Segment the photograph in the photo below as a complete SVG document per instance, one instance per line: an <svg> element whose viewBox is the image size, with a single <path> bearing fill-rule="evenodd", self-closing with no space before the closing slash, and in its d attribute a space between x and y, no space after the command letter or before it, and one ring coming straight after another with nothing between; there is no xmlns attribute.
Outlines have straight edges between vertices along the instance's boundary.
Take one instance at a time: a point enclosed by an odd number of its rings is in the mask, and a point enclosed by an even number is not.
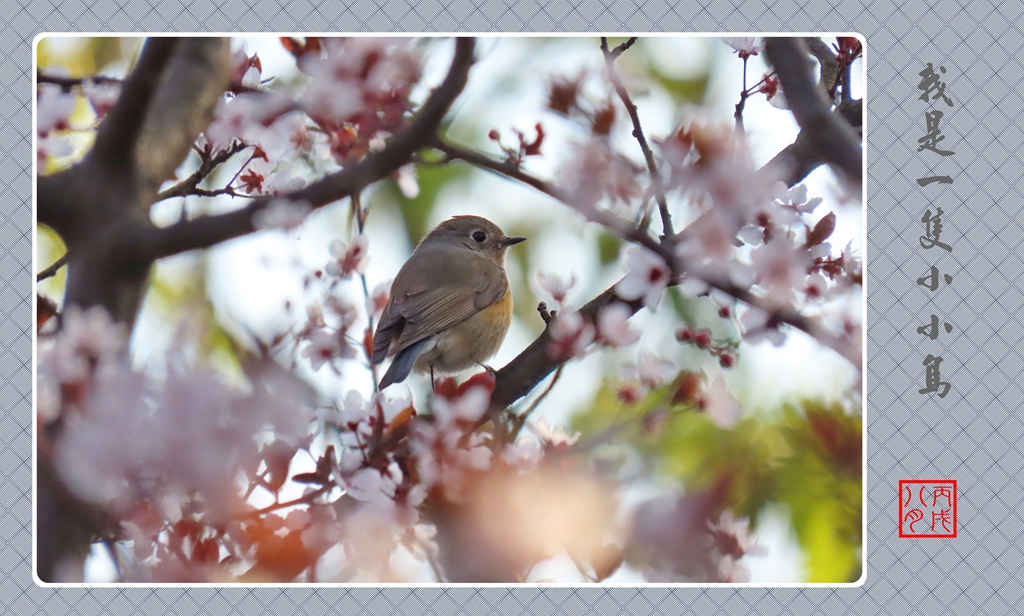
<svg viewBox="0 0 1024 616"><path fill-rule="evenodd" d="M39 34L33 48L34 251L33 441L32 575L43 585L556 586L861 586L866 580L865 273L867 228L865 127L867 74L875 52L858 33L824 33L393 35L284 34L190 35ZM941 211L917 224L940 250ZM917 331L934 340L943 327L935 316ZM928 391L945 395L936 364Z"/></svg>

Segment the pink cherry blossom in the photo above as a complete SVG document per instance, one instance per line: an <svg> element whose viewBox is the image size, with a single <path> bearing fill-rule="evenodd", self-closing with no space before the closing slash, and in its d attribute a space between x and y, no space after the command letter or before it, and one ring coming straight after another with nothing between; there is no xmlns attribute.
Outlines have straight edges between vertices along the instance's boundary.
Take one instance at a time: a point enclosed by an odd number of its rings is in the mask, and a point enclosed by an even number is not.
<svg viewBox="0 0 1024 616"><path fill-rule="evenodd" d="M393 281L387 281L379 284L372 290L370 300L373 316L377 316L381 314L388 301L390 293L390 288Z"/></svg>
<svg viewBox="0 0 1024 616"><path fill-rule="evenodd" d="M718 520L709 523L708 527L714 535L717 547L725 555L737 560L747 555L762 556L768 554L767 549L757 544L749 531L749 520L745 518L736 518L730 510L726 510L719 516Z"/></svg>
<svg viewBox="0 0 1024 616"><path fill-rule="evenodd" d="M662 258L645 248L631 244L625 251L624 262L627 275L615 285L615 290L619 297L626 300L632 300L643 299L643 303L653 311L657 308L671 278L671 271Z"/></svg>
<svg viewBox="0 0 1024 616"><path fill-rule="evenodd" d="M796 249L780 239L757 247L751 253L751 261L757 272L758 283L766 292L765 298L769 305L776 307L791 305L795 290L803 290L810 263L807 254Z"/></svg>
<svg viewBox="0 0 1024 616"><path fill-rule="evenodd" d="M760 37L722 37L723 42L729 46L738 54L740 58L745 59L758 54L762 48L763 43Z"/></svg>
<svg viewBox="0 0 1024 616"><path fill-rule="evenodd" d="M527 472L535 470L542 457L543 452L541 447L537 440L527 435L519 437L515 443L510 443L505 446L501 453L501 458L505 463L521 472Z"/></svg>
<svg viewBox="0 0 1024 616"><path fill-rule="evenodd" d="M575 274L570 274L568 278L564 279L560 276L538 272L536 276L536 280L540 289L548 293L557 304L563 304L569 291L574 287L577 281Z"/></svg>
<svg viewBox="0 0 1024 616"><path fill-rule="evenodd" d="M615 302L602 308L597 317L597 331L603 341L610 346L615 347L629 346L639 340L640 334L629 327L629 319L632 315L632 311L623 303Z"/></svg>
<svg viewBox="0 0 1024 616"><path fill-rule="evenodd" d="M88 79L82 83L82 90L89 102L98 118L104 118L116 102L120 95L121 91L121 85L115 82L109 81L99 81Z"/></svg>
<svg viewBox="0 0 1024 616"><path fill-rule="evenodd" d="M414 199L419 195L420 189L415 166L410 164L400 167L395 174L395 179L401 193L408 199Z"/></svg>
<svg viewBox="0 0 1024 616"><path fill-rule="evenodd" d="M490 399L490 394L483 387L472 387L455 400L449 400L440 396L435 398L433 406L434 413L439 424L443 426L458 422L476 422L481 418L487 409Z"/></svg>
<svg viewBox="0 0 1024 616"><path fill-rule="evenodd" d="M768 340L775 346L781 346L786 337L785 331L777 325L769 323L769 316L767 312L758 308L749 307L742 312L739 318L739 322L743 330L743 339L750 343L756 343L762 340Z"/></svg>
<svg viewBox="0 0 1024 616"><path fill-rule="evenodd" d="M206 138L213 152L225 150L237 139L241 139L250 124L255 123L255 103L251 96L237 96L219 100L214 110L214 120L204 132Z"/></svg>
<svg viewBox="0 0 1024 616"><path fill-rule="evenodd" d="M348 244L340 240L333 240L329 246L329 252L332 260L327 262L323 270L329 275L344 278L350 277L353 273L362 274L365 269L368 253L368 238L364 235L358 235Z"/></svg>
<svg viewBox="0 0 1024 616"><path fill-rule="evenodd" d="M575 444L579 439L581 435L578 431L570 433L559 427L549 424L545 418L540 418L533 426L533 430L542 441L552 446L566 446Z"/></svg>
<svg viewBox="0 0 1024 616"><path fill-rule="evenodd" d="M653 389L665 384L678 373L678 367L672 362L659 357L645 349L641 349L638 357L637 372L640 382L649 388Z"/></svg>
<svg viewBox="0 0 1024 616"><path fill-rule="evenodd" d="M577 311L563 311L558 313L554 321L550 323L549 328L551 340L548 346L548 352L552 357L563 358L570 358L579 356L585 353L587 348L594 340L594 327L583 318Z"/></svg>
<svg viewBox="0 0 1024 616"><path fill-rule="evenodd" d="M789 188L782 182L776 182L773 187L773 195L775 204L779 206L783 206L791 208L802 214L811 213L819 205L823 202L823 198L819 196L813 197L808 197L808 189L806 185L801 183Z"/></svg>
<svg viewBox="0 0 1024 616"><path fill-rule="evenodd" d="M45 163L48 158L62 158L71 155L74 151L71 141L66 136L55 134L49 134L49 135L37 137L37 159L41 164Z"/></svg>
<svg viewBox="0 0 1024 616"><path fill-rule="evenodd" d="M70 118L76 108L76 98L74 94L65 91L59 85L45 83L39 85L37 92L36 113L36 130L38 135L46 136L52 131L68 130Z"/></svg>
<svg viewBox="0 0 1024 616"><path fill-rule="evenodd" d="M718 375L708 386L703 398L703 410L712 423L723 429L730 429L736 425L741 411L739 404L731 394L723 378Z"/></svg>
<svg viewBox="0 0 1024 616"><path fill-rule="evenodd" d="M308 336L309 344L304 347L301 352L302 357L309 358L313 370L318 372L325 363L333 366L334 360L345 357L349 357L355 355L350 346L339 341L339 337L322 329L311 330Z"/></svg>
<svg viewBox="0 0 1024 616"><path fill-rule="evenodd" d="M346 493L357 500L364 501L370 500L378 496L381 492L384 485L384 478L379 470L372 468L364 468L357 471L345 480L346 488Z"/></svg>

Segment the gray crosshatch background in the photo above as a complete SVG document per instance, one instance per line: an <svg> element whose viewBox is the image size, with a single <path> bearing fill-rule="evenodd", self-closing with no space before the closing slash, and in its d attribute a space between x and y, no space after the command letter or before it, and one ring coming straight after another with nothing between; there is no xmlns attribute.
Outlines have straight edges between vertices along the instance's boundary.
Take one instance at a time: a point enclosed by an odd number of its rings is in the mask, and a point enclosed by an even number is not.
<svg viewBox="0 0 1024 616"><path fill-rule="evenodd" d="M179 0L116 1L0 0L0 352L0 613L93 614L473 614L490 612L508 615L595 614L794 614L1022 613L1024 542L1022 469L1024 340L1024 232L1022 182L1024 133L1022 95L1016 87L1024 75L1021 26L1024 3L956 0L891 2L865 0L718 2L655 0L374 0L226 1L220 4ZM868 381L868 580L862 588L574 589L498 588L409 589L207 588L51 589L34 586L31 574L31 291L31 158L32 39L37 32L98 31L283 31L856 31L868 40ZM957 539L898 539L898 479L955 479L960 483ZM957 153L947 159L915 151L930 104L917 99L918 74L927 62L943 66L953 109L940 104L945 147ZM930 206L944 208L944 241L953 244L953 254L919 249L920 216ZM945 400L916 393L923 384L923 356L943 355L942 377L954 386ZM915 284L933 263L955 280L934 293ZM915 331L933 313L956 327L933 342ZM916 178L936 174L952 175L953 185L918 187Z"/></svg>

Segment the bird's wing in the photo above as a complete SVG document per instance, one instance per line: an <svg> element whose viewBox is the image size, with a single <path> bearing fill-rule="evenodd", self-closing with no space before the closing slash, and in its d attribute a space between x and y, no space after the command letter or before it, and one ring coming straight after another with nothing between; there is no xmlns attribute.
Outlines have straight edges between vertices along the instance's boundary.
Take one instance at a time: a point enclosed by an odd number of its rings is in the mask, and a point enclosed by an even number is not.
<svg viewBox="0 0 1024 616"><path fill-rule="evenodd" d="M392 289L405 289L401 294L392 294L384 310L373 340L373 363L380 363L387 357L462 321L503 298L508 289L507 277L500 266L474 253L466 254L451 250L432 250L428 248L417 250L396 276ZM410 266L416 262L428 261L437 264L430 269Z"/></svg>

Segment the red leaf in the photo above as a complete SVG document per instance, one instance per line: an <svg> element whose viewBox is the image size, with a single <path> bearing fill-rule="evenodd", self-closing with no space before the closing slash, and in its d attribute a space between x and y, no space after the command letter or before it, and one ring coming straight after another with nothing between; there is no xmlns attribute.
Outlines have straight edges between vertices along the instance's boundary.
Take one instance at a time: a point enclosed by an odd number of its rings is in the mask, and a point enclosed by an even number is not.
<svg viewBox="0 0 1024 616"><path fill-rule="evenodd" d="M411 405L401 411L392 419L385 432L385 438L388 438L397 431L403 429L416 414L415 408Z"/></svg>
<svg viewBox="0 0 1024 616"><path fill-rule="evenodd" d="M37 332L42 328L49 319L58 314L57 304L52 300L41 295L37 294Z"/></svg>
<svg viewBox="0 0 1024 616"><path fill-rule="evenodd" d="M476 374L471 377L458 387L455 397L460 397L465 394L468 390L474 387L483 387L489 394L493 393L496 383L496 378L493 372L486 370L486 371Z"/></svg>
<svg viewBox="0 0 1024 616"><path fill-rule="evenodd" d="M450 377L440 377L435 381L434 388L435 395L439 395L447 399L452 400L458 397L458 387L456 381Z"/></svg>
<svg viewBox="0 0 1024 616"><path fill-rule="evenodd" d="M523 142L523 152L525 156L540 155L540 149L544 139L545 135L541 124L538 122L535 126L535 128L537 135L533 142L529 143Z"/></svg>
<svg viewBox="0 0 1024 616"><path fill-rule="evenodd" d="M822 243L831 236L835 229L836 223L836 216L834 212L831 212L823 217L808 234L806 244L809 247L818 245Z"/></svg>
<svg viewBox="0 0 1024 616"><path fill-rule="evenodd" d="M191 559L194 563L214 565L218 563L219 559L220 546L218 541L213 538L207 538L196 542L192 551Z"/></svg>
<svg viewBox="0 0 1024 616"><path fill-rule="evenodd" d="M373 352L373 332L370 328L366 328L364 335L363 344L365 354L367 358L372 358Z"/></svg>
<svg viewBox="0 0 1024 616"><path fill-rule="evenodd" d="M592 134L602 136L609 135L615 119L616 111L614 106L610 102L597 109L594 115L592 123Z"/></svg>

